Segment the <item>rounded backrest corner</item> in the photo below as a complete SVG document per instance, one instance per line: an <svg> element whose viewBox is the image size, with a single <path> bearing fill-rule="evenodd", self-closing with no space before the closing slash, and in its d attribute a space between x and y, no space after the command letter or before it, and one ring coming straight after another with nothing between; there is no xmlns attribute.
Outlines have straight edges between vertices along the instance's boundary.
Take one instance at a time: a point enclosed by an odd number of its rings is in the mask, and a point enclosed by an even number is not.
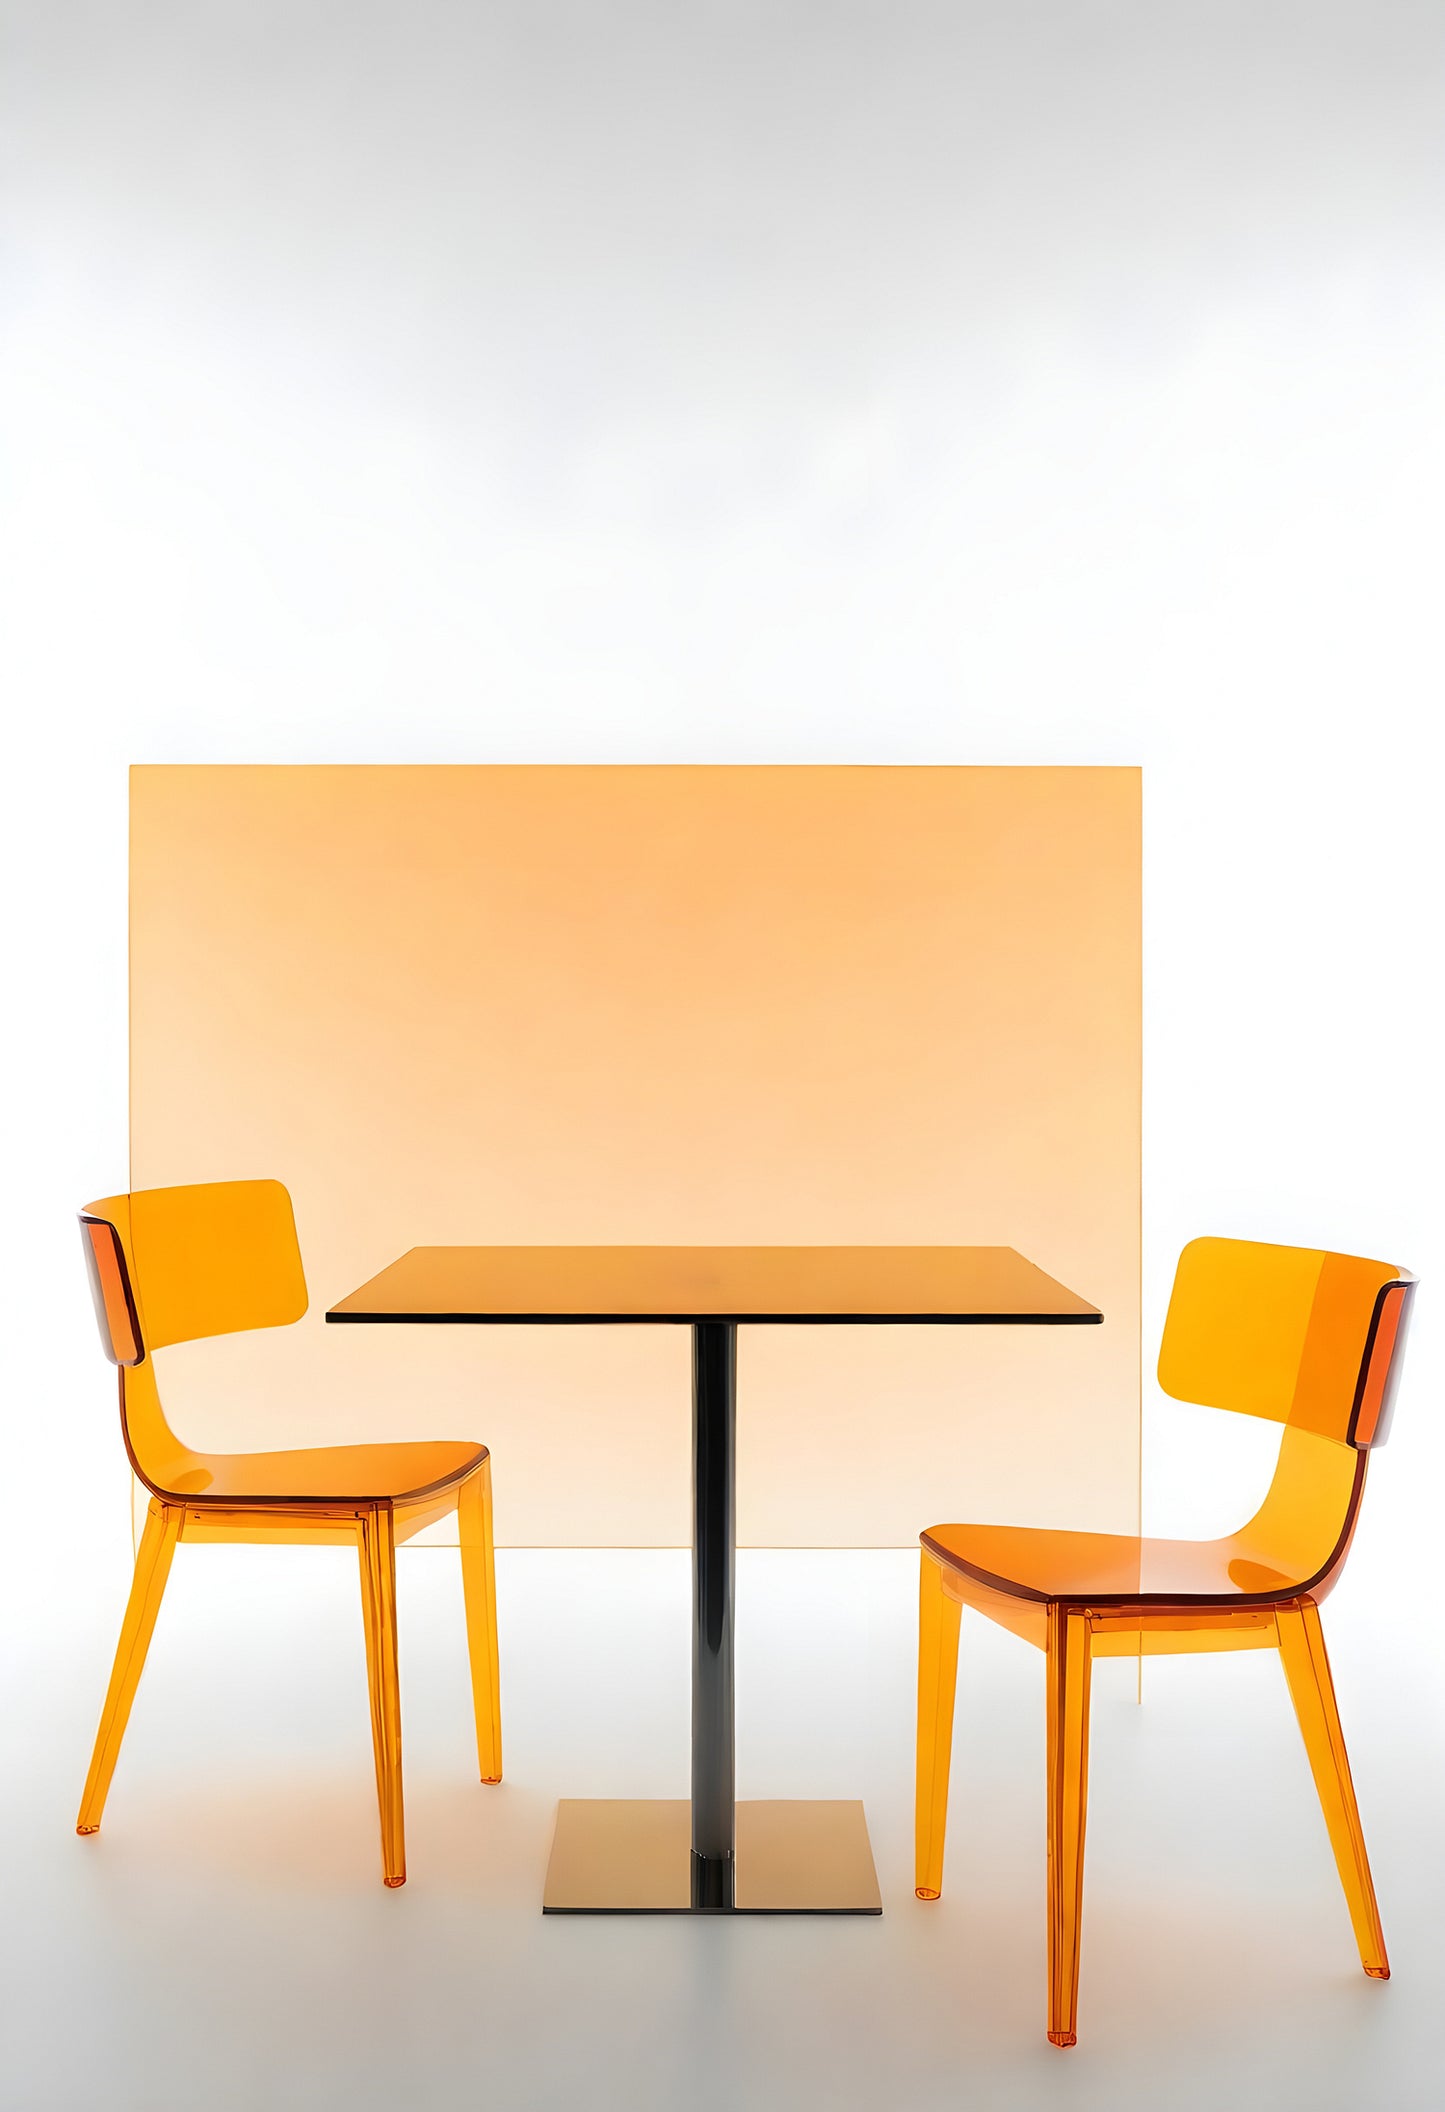
<svg viewBox="0 0 1445 2112"><path fill-rule="evenodd" d="M1156 1362L1156 1379L1162 1391L1171 1398L1204 1406L1227 1405L1208 1396L1215 1376L1202 1366L1199 1354L1201 1336L1209 1334L1226 1299L1229 1251L1244 1244L1214 1235L1197 1235L1185 1243L1178 1256Z"/></svg>
<svg viewBox="0 0 1445 2112"><path fill-rule="evenodd" d="M1173 1398L1268 1419L1357 1447L1379 1441L1391 1398L1390 1371L1398 1371L1398 1337L1405 1306L1394 1312L1381 1301L1400 1288L1400 1272L1390 1264L1329 1251L1209 1236L1191 1240L1181 1253L1160 1346L1158 1373L1160 1388Z"/></svg>
<svg viewBox="0 0 1445 2112"><path fill-rule="evenodd" d="M285 1227L283 1236L288 1237L295 1264L295 1310L284 1318L279 1318L272 1324L283 1325L294 1324L304 1317L309 1309L309 1288L306 1281L293 1200L289 1187L282 1181L273 1178L255 1182L255 1188L269 1192L274 1201L277 1227Z"/></svg>

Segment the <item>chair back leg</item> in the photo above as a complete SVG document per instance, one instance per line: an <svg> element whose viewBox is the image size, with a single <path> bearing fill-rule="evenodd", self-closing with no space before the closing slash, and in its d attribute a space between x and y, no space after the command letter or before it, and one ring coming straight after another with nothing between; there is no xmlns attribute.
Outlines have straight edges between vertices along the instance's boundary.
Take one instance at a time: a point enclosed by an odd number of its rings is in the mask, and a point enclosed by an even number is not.
<svg viewBox="0 0 1445 2112"><path fill-rule="evenodd" d="M182 1523L183 1509L153 1499L149 1504L128 1601L75 1830L81 1835L94 1834L99 1828L108 1791L161 1602Z"/></svg>
<svg viewBox="0 0 1445 2112"><path fill-rule="evenodd" d="M480 1779L488 1785L501 1781L502 1763L499 1669L490 1465L489 1459L463 1484L458 1497L458 1522L464 1597Z"/></svg>
<svg viewBox="0 0 1445 2112"><path fill-rule="evenodd" d="M961 1604L945 1590L942 1567L925 1551L921 1554L915 1826L916 1840L915 1888L918 1899L932 1901L941 1895L955 1702Z"/></svg>
<svg viewBox="0 0 1445 2112"><path fill-rule="evenodd" d="M1338 1712L1318 1608L1308 1596L1276 1611L1280 1654L1326 1823L1364 1971L1373 1978L1388 1979L1390 1971L1364 1838Z"/></svg>
<svg viewBox="0 0 1445 2112"><path fill-rule="evenodd" d="M364 1626L380 1822L384 1883L395 1888L406 1882L396 1604L394 1519L390 1503L369 1506L359 1519L359 1549Z"/></svg>
<svg viewBox="0 0 1445 2112"><path fill-rule="evenodd" d="M1051 1602L1047 1612L1047 1695L1048 2039L1060 2047L1075 2045L1080 1944L1087 1785L1091 1654L1088 1616L1082 1611Z"/></svg>

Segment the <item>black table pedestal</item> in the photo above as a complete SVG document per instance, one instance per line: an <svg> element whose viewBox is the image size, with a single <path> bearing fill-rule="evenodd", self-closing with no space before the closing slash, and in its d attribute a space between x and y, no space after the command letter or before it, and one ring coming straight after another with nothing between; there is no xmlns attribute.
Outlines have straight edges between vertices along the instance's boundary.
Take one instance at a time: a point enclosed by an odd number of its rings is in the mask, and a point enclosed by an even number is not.
<svg viewBox="0 0 1445 2112"><path fill-rule="evenodd" d="M693 1598L691 1894L694 1908L724 1910L735 1906L735 1759L734 1686L736 1326L723 1321L693 1324Z"/></svg>
<svg viewBox="0 0 1445 2112"><path fill-rule="evenodd" d="M567 1800L561 1803L544 1893L544 1912L819 1912L879 1914L882 1905L860 1801L735 1801L734 1654L737 1328L728 1320L693 1323L693 1656L691 1801Z"/></svg>

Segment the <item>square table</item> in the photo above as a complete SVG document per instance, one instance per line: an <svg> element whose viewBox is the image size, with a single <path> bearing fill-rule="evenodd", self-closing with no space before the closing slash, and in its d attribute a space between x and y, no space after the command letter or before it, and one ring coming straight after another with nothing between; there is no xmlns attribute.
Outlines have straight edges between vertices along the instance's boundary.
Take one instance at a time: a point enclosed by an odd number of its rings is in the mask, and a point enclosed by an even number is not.
<svg viewBox="0 0 1445 2112"><path fill-rule="evenodd" d="M562 1800L544 1894L544 1912L882 1912L861 1801L735 1800L734 1669L736 1351L738 1325L1098 1324L1103 1314L1010 1248L917 1246L415 1247L327 1312L329 1324L677 1324L691 1327L693 1356L693 1651L691 1800Z"/></svg>

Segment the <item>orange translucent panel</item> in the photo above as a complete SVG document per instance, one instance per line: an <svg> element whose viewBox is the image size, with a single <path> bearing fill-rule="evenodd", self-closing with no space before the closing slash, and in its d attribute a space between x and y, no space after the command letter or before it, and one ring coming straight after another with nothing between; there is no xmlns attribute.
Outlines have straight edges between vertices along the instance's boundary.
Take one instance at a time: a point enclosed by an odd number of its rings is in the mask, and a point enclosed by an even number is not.
<svg viewBox="0 0 1445 2112"><path fill-rule="evenodd" d="M1383 1980L1390 1971L1317 1610L1345 1561L1364 1486L1369 1446L1381 1440L1397 1384L1414 1279L1389 1265L1330 1253L1205 1238L1182 1254L1160 1354L1160 1382L1178 1397L1285 1422L1273 1483L1257 1513L1234 1533L1204 1542L975 1524L936 1525L923 1533L918 1711L916 1891L928 1901L941 1895L960 1610L966 1605L1041 1647L1047 1659L1048 2038L1060 2047L1075 2044L1086 1807L1090 1662L1100 1655L1271 1647L1279 1650L1322 1804L1364 1971Z"/></svg>
<svg viewBox="0 0 1445 2112"><path fill-rule="evenodd" d="M192 1451L167 1422L149 1349L174 1342L294 1322L306 1309L307 1297L289 1197L281 1183L265 1181L210 1184L113 1197L89 1207L81 1222L106 1353L120 1364L122 1430L133 1467L152 1493L128 1607L77 1822L80 1834L97 1831L176 1546L228 1541L355 1546L359 1562L385 1884L396 1887L405 1880L394 1547L449 1513L458 1512L479 1770L488 1783L501 1779L501 1750L490 1465L487 1449L471 1440L430 1440L223 1454Z"/></svg>
<svg viewBox="0 0 1445 2112"><path fill-rule="evenodd" d="M948 1486L992 1516L1062 1517L1113 1531L1138 1527L1140 774L1124 767L140 766L131 775L132 1185L198 1180L232 1169L281 1172L297 1205L313 1307L292 1334L238 1338L233 1358L185 1347L160 1358L160 1391L191 1445L208 1454L295 1443L298 1402L316 1442L332 1417L360 1440L464 1432L479 1400L508 1472L497 1497L500 1539L523 1545L686 1545L690 1533L687 1345L679 1334L638 1329L326 1327L322 1315L414 1246L1010 1246L1106 1316L1104 1326L889 1330L778 1327L747 1336L737 1533L742 1545L904 1545ZM899 1440L856 1472L884 1402Z"/></svg>
<svg viewBox="0 0 1445 2112"><path fill-rule="evenodd" d="M1342 1440L1348 1438L1377 1298L1401 1274L1392 1264L1328 1252L1209 1237L1193 1240L1181 1253L1160 1349L1157 1377L1163 1390L1178 1399L1266 1418Z"/></svg>

